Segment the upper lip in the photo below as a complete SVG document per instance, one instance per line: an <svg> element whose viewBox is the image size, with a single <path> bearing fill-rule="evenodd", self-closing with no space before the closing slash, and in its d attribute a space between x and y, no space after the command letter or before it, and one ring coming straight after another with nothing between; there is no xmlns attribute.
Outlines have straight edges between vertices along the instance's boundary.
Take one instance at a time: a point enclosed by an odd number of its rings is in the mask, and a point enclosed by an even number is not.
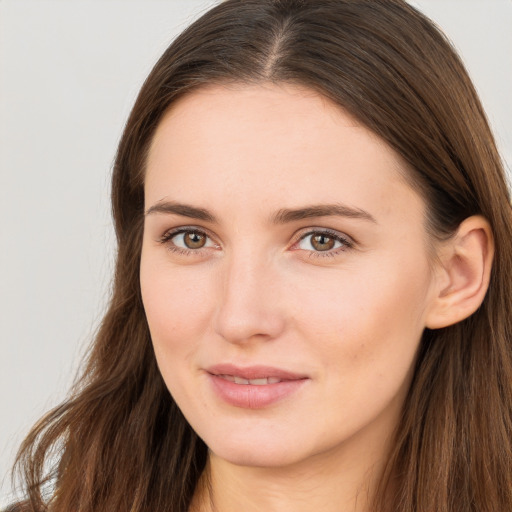
<svg viewBox="0 0 512 512"><path fill-rule="evenodd" d="M274 367L262 365L255 365L242 367L227 363L225 364L219 364L206 368L207 372L213 375L229 375L243 378L248 380L268 378L276 378L282 380L298 380L307 378L305 374L300 374L286 370Z"/></svg>

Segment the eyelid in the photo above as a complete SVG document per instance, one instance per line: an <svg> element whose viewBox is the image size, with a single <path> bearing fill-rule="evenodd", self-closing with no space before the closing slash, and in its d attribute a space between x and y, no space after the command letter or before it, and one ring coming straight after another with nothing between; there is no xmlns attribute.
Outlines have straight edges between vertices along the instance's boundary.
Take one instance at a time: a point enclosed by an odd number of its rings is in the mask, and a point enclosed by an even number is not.
<svg viewBox="0 0 512 512"><path fill-rule="evenodd" d="M183 233L197 233L206 236L217 248L221 245L216 241L214 236L207 229L197 226L191 225L180 226L166 230L163 235L156 240L163 245L169 245L168 249L172 251L192 253L199 254L202 250L211 248L211 246L207 247L203 247L196 249L185 249L175 245L171 245L171 240L176 236Z"/></svg>
<svg viewBox="0 0 512 512"><path fill-rule="evenodd" d="M330 228L320 227L309 227L301 230L293 236L293 242L290 248L292 250L308 251L312 257L333 256L351 249L356 245L356 241L351 237L342 232ZM162 236L158 238L158 242L168 246L168 250L182 254L199 255L206 250L213 248L210 246L195 249L179 247L171 242L172 238L183 233L196 233L204 235L215 245L214 249L221 247L209 230L202 227L191 225L180 226L166 230ZM319 251L297 248L298 244L307 237L313 235L318 235L318 234L327 236L341 243L341 247L334 248L324 251Z"/></svg>
<svg viewBox="0 0 512 512"><path fill-rule="evenodd" d="M296 247L304 239L309 236L319 234L328 236L341 243L343 246L334 249L323 251L309 250L297 248L292 250L304 250L311 253L312 256L333 256L341 252L354 248L356 241L351 237L346 234L330 228L309 227L295 235L295 240L292 245L292 248Z"/></svg>
<svg viewBox="0 0 512 512"><path fill-rule="evenodd" d="M205 228L193 225L182 225L184 226L179 226L165 230L164 234L159 238L164 240L164 238L168 239L177 234L185 232L195 232L204 234L213 239L213 238L209 231Z"/></svg>

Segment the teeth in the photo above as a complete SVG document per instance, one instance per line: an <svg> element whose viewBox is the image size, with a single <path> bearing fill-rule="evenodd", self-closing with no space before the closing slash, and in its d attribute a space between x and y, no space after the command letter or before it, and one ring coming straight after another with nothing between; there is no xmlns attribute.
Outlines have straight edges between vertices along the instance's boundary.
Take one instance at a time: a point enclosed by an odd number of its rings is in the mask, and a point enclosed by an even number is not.
<svg viewBox="0 0 512 512"><path fill-rule="evenodd" d="M266 378L261 378L259 379L255 379L249 380L249 383L252 385L264 385L268 384L268 379Z"/></svg>
<svg viewBox="0 0 512 512"><path fill-rule="evenodd" d="M230 375L221 375L222 378L229 381L237 384L246 385L264 385L273 384L281 382L281 379L273 377L266 378L250 379L245 379L241 377Z"/></svg>

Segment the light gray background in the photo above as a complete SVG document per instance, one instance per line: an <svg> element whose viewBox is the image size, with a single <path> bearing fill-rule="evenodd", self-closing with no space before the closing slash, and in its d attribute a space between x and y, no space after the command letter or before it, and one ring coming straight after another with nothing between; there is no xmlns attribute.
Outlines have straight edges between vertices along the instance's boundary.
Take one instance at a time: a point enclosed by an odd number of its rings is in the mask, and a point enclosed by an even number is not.
<svg viewBox="0 0 512 512"><path fill-rule="evenodd" d="M18 445L37 417L64 397L77 368L77 364L99 321L108 293L113 257L113 233L110 226L109 195L110 169L121 130L143 79L173 37L215 1L208 0L0 0L0 419L0 508L10 500L7 474ZM512 0L419 0L411 2L437 21L459 49L480 92L510 173L512 158Z"/></svg>

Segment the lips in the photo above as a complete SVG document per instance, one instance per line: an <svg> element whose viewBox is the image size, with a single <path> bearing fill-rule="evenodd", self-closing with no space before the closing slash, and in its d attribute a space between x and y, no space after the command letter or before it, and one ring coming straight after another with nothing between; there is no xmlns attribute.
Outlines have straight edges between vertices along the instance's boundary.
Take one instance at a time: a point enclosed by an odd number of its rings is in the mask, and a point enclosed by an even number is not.
<svg viewBox="0 0 512 512"><path fill-rule="evenodd" d="M248 385L260 385L275 384L281 382L282 380L278 378L274 377L268 377L252 379L246 379L242 377L235 375L217 375L217 377L222 378L229 381L237 384Z"/></svg>
<svg viewBox="0 0 512 512"><path fill-rule="evenodd" d="M309 380L308 376L273 367L265 366L239 367L229 364L221 364L209 367L206 371L215 394L223 401L233 406L243 408L256 409L269 406L295 393Z"/></svg>
<svg viewBox="0 0 512 512"><path fill-rule="evenodd" d="M233 377L248 381L264 379L277 379L277 381L306 379L307 375L292 372L270 366L259 365L242 367L231 364L217 364L206 369L207 372L219 377L224 376L228 378ZM240 382L240 384L248 384L245 382Z"/></svg>

